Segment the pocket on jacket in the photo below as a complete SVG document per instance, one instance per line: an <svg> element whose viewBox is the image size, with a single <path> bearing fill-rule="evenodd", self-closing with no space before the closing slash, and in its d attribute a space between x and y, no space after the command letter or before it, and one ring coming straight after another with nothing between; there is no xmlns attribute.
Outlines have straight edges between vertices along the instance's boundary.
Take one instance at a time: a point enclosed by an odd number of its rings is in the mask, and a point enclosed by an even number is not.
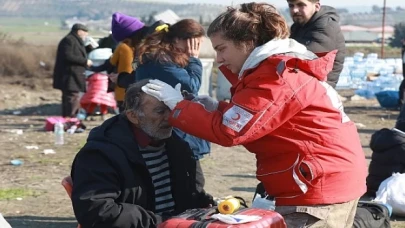
<svg viewBox="0 0 405 228"><path fill-rule="evenodd" d="M312 185L316 184L318 181L320 176L322 176L322 172L320 168L318 168L318 163L313 159L305 159L300 163L299 167L299 171L303 178L307 181Z"/></svg>
<svg viewBox="0 0 405 228"><path fill-rule="evenodd" d="M289 161L277 162L271 162L266 165L258 166L256 174L258 180L262 182L268 194L275 197L294 197L307 193L309 181L306 180L302 174L299 168L301 166L302 162L299 155L294 159L293 157L286 160Z"/></svg>

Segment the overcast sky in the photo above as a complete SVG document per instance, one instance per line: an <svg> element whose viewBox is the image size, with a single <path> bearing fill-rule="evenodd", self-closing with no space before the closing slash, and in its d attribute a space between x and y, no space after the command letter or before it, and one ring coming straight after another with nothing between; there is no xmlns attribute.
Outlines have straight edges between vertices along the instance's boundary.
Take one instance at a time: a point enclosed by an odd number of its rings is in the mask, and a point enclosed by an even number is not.
<svg viewBox="0 0 405 228"><path fill-rule="evenodd" d="M382 8L384 0L357 0L359 1L351 0L320 0L321 4L326 5L334 6L334 7L357 6L365 6L380 5ZM171 2L182 3L197 3L195 2L204 3L213 3L218 4L218 3L226 5L236 4L248 2L253 2L249 0L192 0L170 0ZM400 6L405 7L405 1L403 0L386 0L387 4L387 7L393 7ZM277 6L286 7L287 5L286 0L275 0L269 1L264 0L264 2L267 2ZM255 2L259 2L261 1L257 1Z"/></svg>

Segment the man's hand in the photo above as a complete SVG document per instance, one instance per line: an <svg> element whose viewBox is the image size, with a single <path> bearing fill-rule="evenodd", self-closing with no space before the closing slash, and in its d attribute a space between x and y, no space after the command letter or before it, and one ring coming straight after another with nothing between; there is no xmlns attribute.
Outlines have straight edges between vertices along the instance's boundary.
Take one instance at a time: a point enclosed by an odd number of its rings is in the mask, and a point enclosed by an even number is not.
<svg viewBox="0 0 405 228"><path fill-rule="evenodd" d="M87 62L87 67L91 67L93 64L92 60L88 59Z"/></svg>
<svg viewBox="0 0 405 228"><path fill-rule="evenodd" d="M109 73L109 78L113 83L117 83L118 75L120 74L116 73L111 73L110 75Z"/></svg>
<svg viewBox="0 0 405 228"><path fill-rule="evenodd" d="M196 102L197 102L202 104L207 111L212 112L217 110L219 102L218 101L214 99L209 96L205 95L202 95L198 96L191 101Z"/></svg>
<svg viewBox="0 0 405 228"><path fill-rule="evenodd" d="M178 84L174 88L172 87L166 83L159 80L153 79L155 80L150 80L149 83L142 87L142 90L146 93L154 97L163 102L172 110L174 109L178 102L182 101L183 97L180 90L182 85Z"/></svg>

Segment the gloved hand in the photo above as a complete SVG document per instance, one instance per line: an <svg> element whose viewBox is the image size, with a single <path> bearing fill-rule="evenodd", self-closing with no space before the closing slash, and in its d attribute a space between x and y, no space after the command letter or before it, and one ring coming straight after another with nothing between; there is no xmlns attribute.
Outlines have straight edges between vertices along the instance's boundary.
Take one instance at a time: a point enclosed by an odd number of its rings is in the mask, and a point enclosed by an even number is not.
<svg viewBox="0 0 405 228"><path fill-rule="evenodd" d="M161 101L163 101L172 111L177 104L177 103L183 100L183 97L180 90L181 89L181 85L180 83L175 86L175 88L172 87L166 83L156 79L152 80L150 80L149 83L142 87L142 90L146 93L156 98Z"/></svg>
<svg viewBox="0 0 405 228"><path fill-rule="evenodd" d="M219 102L218 101L214 99L209 96L205 95L202 95L198 96L191 101L196 102L197 102L202 104L207 111L212 112L217 110Z"/></svg>

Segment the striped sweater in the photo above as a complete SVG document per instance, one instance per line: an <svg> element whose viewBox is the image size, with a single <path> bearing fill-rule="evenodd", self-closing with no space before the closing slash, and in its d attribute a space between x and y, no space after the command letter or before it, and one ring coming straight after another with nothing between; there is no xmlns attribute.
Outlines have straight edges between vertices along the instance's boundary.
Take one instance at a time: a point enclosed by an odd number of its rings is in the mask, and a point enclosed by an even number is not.
<svg viewBox="0 0 405 228"><path fill-rule="evenodd" d="M144 148L139 148L143 158L144 158L147 168L151 176L155 191L155 213L160 214L164 212L168 212L173 211L175 207L175 203L172 194L171 188L170 169L167 155L165 149L165 144L158 147L148 146Z"/></svg>

